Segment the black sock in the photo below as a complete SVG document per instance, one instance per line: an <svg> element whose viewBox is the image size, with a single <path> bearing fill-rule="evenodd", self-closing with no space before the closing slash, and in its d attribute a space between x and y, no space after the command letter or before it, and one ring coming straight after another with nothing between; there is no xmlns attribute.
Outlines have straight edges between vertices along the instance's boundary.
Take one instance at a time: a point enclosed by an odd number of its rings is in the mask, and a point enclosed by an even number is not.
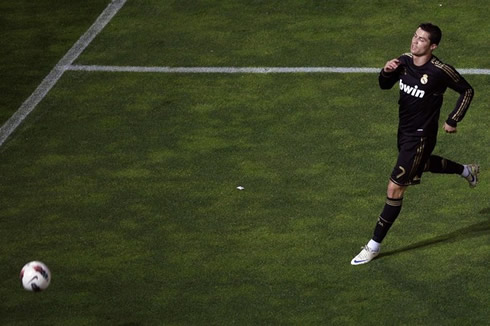
<svg viewBox="0 0 490 326"><path fill-rule="evenodd" d="M464 166L460 164L441 157L436 155L431 155L428 160L425 167L425 171L429 171L433 173L452 174L462 174Z"/></svg>
<svg viewBox="0 0 490 326"><path fill-rule="evenodd" d="M373 240L379 243L381 243L401 211L402 203L403 198L395 199L387 198L384 208L381 214L378 219L376 226L375 225Z"/></svg>

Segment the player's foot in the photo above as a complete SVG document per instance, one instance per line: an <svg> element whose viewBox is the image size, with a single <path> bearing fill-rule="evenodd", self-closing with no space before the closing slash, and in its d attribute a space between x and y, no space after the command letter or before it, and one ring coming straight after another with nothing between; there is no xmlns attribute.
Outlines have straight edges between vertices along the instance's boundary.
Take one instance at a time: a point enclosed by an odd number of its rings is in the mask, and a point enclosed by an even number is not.
<svg viewBox="0 0 490 326"><path fill-rule="evenodd" d="M351 264L354 265L358 265L367 263L374 259L379 253L379 250L375 251L370 248L366 245L360 248L362 248L362 249L360 253L351 260Z"/></svg>
<svg viewBox="0 0 490 326"><path fill-rule="evenodd" d="M480 169L479 165L475 164L471 164L467 165L467 167L470 174L466 177L465 178L468 182L470 187L473 188L477 186L478 180L479 169Z"/></svg>

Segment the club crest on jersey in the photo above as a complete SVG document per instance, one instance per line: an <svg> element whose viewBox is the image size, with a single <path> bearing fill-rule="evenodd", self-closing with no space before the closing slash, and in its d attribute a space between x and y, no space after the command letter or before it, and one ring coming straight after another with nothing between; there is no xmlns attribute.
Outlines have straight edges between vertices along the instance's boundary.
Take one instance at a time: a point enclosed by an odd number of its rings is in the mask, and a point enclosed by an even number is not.
<svg viewBox="0 0 490 326"><path fill-rule="evenodd" d="M423 98L425 94L425 91L418 89L418 85L412 86L403 83L403 82L400 78L399 86L401 91L402 91L409 95L419 98Z"/></svg>
<svg viewBox="0 0 490 326"><path fill-rule="evenodd" d="M423 85L427 84L428 80L428 76L429 75L425 74L421 77L420 81Z"/></svg>

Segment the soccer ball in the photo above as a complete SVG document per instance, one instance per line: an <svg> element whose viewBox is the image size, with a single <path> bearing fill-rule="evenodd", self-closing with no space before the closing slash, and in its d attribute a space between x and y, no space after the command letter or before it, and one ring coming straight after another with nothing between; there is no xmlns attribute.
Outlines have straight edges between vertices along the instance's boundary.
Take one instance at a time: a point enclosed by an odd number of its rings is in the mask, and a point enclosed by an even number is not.
<svg viewBox="0 0 490 326"><path fill-rule="evenodd" d="M44 263L37 261L33 261L26 264L22 269L20 273L20 277L23 286L26 290L31 291L38 292L44 290L49 286L51 278L51 274L48 268Z"/></svg>

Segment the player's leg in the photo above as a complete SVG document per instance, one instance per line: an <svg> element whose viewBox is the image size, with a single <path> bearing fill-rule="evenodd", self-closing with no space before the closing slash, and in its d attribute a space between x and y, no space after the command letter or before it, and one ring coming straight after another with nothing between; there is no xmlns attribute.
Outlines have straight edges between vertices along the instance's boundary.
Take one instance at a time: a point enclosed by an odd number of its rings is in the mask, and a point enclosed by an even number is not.
<svg viewBox="0 0 490 326"><path fill-rule="evenodd" d="M435 145L435 140L424 137L405 137L399 134L399 152L397 162L392 172L387 191L387 198L383 209L376 223L372 239L364 246L359 254L351 260L351 265L358 265L367 263L376 257L379 253L381 243L400 213L402 206L404 192L408 186L420 183L420 181L426 161L428 160Z"/></svg>
<svg viewBox="0 0 490 326"><path fill-rule="evenodd" d="M431 155L425 166L424 170L432 173L449 174L462 174L464 170L464 166L463 165L445 158L435 155Z"/></svg>
<svg viewBox="0 0 490 326"><path fill-rule="evenodd" d="M399 215L402 207L403 195L407 187L396 184L390 179L387 190L387 198L383 209L379 217L375 226L372 239L364 246L359 254L351 260L351 265L357 265L367 263L373 259L379 254L381 243L387 234L389 230Z"/></svg>
<svg viewBox="0 0 490 326"><path fill-rule="evenodd" d="M476 164L472 164L464 165L436 155L431 155L427 162L424 170L434 173L449 174L458 174L465 178L468 182L471 187L475 187L478 182L479 166Z"/></svg>
<svg viewBox="0 0 490 326"><path fill-rule="evenodd" d="M403 199L403 195L407 187L396 184L390 180L388 185L387 194L387 198L383 210L380 215L376 224L372 240L376 243L372 243L374 250L379 250L379 246L385 237L391 227L400 213L402 206Z"/></svg>

